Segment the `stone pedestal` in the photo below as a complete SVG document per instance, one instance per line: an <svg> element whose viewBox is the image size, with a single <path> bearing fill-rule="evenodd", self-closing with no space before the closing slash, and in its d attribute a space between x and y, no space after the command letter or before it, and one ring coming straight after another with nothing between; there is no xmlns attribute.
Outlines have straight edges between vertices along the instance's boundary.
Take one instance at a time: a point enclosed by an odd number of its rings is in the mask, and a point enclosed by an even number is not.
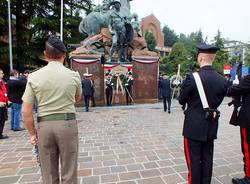
<svg viewBox="0 0 250 184"><path fill-rule="evenodd" d="M134 84L132 88L132 96L135 103L153 103L158 101L158 82L159 62L159 58L157 57L141 56L143 57L133 57L133 63L113 63L102 65L100 61L100 56L95 56L91 55L91 57L86 55L71 55L71 68L74 70L79 72L83 79L83 74L87 72L93 74L94 79L95 95L96 105L105 105L105 73L109 71L114 75L118 73L126 75L129 68L132 72L134 80ZM122 105L126 104L126 98L125 91L117 90L116 91L114 86L113 97L113 104ZM79 105L83 105L82 101ZM125 85L123 89L125 90Z"/></svg>
<svg viewBox="0 0 250 184"><path fill-rule="evenodd" d="M100 61L100 57L98 56L94 57L71 57L71 66L72 70L77 71L79 72L82 79L83 79L83 74L87 72L91 74L93 74L94 87L95 91L94 96L95 96L95 100L97 105L101 105L104 104L104 80L104 73L103 66Z"/></svg>
<svg viewBox="0 0 250 184"><path fill-rule="evenodd" d="M134 102L137 103L153 103L158 101L158 83L159 63L159 57L148 57L145 56L141 57L134 57L133 60L133 75L134 79L133 94Z"/></svg>

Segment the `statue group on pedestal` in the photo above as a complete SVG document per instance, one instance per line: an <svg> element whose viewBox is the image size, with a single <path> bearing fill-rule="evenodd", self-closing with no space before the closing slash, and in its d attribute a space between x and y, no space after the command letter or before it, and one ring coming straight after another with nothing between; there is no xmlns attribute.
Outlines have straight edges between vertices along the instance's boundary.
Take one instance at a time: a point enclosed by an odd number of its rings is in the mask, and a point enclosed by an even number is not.
<svg viewBox="0 0 250 184"><path fill-rule="evenodd" d="M112 44L109 50L109 54L108 61L113 62L112 58L115 51L118 53L118 58L117 62L127 62L127 47L129 43L133 40L135 31L137 35L141 35L140 26L137 15L135 14L131 15L130 10L130 0L103 0L102 5L98 5L85 19L83 19L79 26L79 31L88 35L88 37L85 42L85 47L90 48L90 44L95 46L92 53L95 53L97 49L104 49L96 46L101 38L99 36L97 41L96 35L100 34L102 28L108 28L109 31L112 37ZM103 50L98 51L103 52Z"/></svg>

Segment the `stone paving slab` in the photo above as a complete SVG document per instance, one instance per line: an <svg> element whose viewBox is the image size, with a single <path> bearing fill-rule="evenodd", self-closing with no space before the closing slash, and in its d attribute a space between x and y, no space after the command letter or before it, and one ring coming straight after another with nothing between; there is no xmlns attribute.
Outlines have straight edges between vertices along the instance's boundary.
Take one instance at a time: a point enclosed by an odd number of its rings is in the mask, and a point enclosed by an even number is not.
<svg viewBox="0 0 250 184"><path fill-rule="evenodd" d="M126 106L98 107L90 108L90 112L83 112L83 108L78 108L77 118L79 125L79 142L78 179L78 184L96 184L103 183L126 184L187 184L187 169L183 151L183 144L182 129L184 116L180 106L174 101L171 115L164 112L161 103ZM40 173L40 169L36 161L36 157L33 149L29 142L29 138L27 131L15 132L9 130L9 122L7 122L4 132L11 138L4 140L0 140L0 184L25 183L35 184L42 183ZM215 142L214 167L212 184L227 184L231 183L231 178L237 176L243 176L243 168L240 144L239 128L227 125L232 111L226 104L228 100L227 98L224 103L220 108L222 115L219 128L218 138Z"/></svg>

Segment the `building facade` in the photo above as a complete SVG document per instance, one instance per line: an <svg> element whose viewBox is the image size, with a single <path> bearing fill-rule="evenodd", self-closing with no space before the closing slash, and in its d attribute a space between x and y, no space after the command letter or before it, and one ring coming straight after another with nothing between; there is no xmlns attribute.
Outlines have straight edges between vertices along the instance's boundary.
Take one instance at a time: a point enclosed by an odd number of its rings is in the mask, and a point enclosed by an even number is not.
<svg viewBox="0 0 250 184"><path fill-rule="evenodd" d="M167 47L164 46L164 35L161 28L161 24L159 20L152 14L143 18L142 17L141 24L141 28L143 36L144 36L147 31L152 33L154 35L157 44L155 49L159 52L162 57L167 55L171 50L171 48Z"/></svg>
<svg viewBox="0 0 250 184"><path fill-rule="evenodd" d="M230 56L233 57L238 57L240 58L240 62L245 63L245 57L248 52L249 54L249 48L248 50L247 44L240 41L233 40L231 41L225 41L224 44L224 48L228 51Z"/></svg>

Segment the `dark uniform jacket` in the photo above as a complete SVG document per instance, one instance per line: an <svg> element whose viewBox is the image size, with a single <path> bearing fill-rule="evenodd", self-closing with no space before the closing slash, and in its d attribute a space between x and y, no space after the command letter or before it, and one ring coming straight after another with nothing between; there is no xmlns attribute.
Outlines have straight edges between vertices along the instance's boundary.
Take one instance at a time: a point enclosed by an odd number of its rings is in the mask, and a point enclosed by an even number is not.
<svg viewBox="0 0 250 184"><path fill-rule="evenodd" d="M170 80L165 79L161 79L163 80L160 80L160 84L161 92L163 97L171 97L171 93Z"/></svg>
<svg viewBox="0 0 250 184"><path fill-rule="evenodd" d="M112 79L111 78L107 78L105 81L106 85L106 88L108 88L112 89Z"/></svg>
<svg viewBox="0 0 250 184"><path fill-rule="evenodd" d="M242 104L241 108L239 112L238 122L241 127L246 128L250 128L250 75L249 75L244 78L244 79L240 81L239 85L235 85L231 86L228 90L228 96L241 96L242 98Z"/></svg>
<svg viewBox="0 0 250 184"><path fill-rule="evenodd" d="M91 96L93 92L92 85L92 81L89 79L84 79L82 82L83 95L86 96Z"/></svg>
<svg viewBox="0 0 250 184"><path fill-rule="evenodd" d="M197 88L195 82L194 78L192 74L187 76L187 77L182 86L179 99L179 102L181 105L188 104L187 110L184 112L185 116L183 134L187 138L199 141L209 141L217 138L218 122L211 121L205 119L205 112L203 108ZM209 107L216 110L223 100L224 96L226 95L227 89L227 82L225 78L219 74L210 66L206 66L201 68L199 72L200 76L204 89L207 99Z"/></svg>
<svg viewBox="0 0 250 184"><path fill-rule="evenodd" d="M134 81L132 77L130 77L127 79L126 88L128 89L132 89L132 88Z"/></svg>
<svg viewBox="0 0 250 184"><path fill-rule="evenodd" d="M26 82L19 79L10 79L7 83L7 92L9 100L13 103L22 104L22 97L25 90Z"/></svg>

